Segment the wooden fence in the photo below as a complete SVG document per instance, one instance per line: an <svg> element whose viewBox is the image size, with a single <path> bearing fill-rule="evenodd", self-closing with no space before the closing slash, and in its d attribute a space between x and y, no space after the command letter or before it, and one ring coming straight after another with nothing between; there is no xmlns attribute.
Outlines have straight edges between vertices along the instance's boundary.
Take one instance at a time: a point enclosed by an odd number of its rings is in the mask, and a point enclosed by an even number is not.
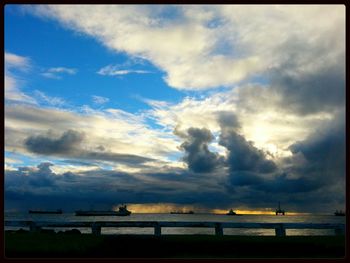
<svg viewBox="0 0 350 263"><path fill-rule="evenodd" d="M320 223L316 224L310 223L242 223L220 222L188 222L166 221L106 221L84 222L60 222L38 221L5 221L5 226L12 227L27 227L31 231L39 231L43 228L91 228L91 232L96 235L101 235L101 228L111 227L114 228L131 227L150 228L154 228L154 235L160 236L162 227L172 228L176 227L207 228L215 228L215 235L222 236L224 228L253 229L275 229L275 236L286 236L286 229L334 229L336 235L345 235L345 224L330 224Z"/></svg>

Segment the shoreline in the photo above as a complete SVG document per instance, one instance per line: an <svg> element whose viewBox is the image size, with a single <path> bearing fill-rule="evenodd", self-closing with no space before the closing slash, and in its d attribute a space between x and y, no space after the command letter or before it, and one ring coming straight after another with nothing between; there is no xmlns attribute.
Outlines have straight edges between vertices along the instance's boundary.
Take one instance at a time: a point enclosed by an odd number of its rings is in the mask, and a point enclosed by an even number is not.
<svg viewBox="0 0 350 263"><path fill-rule="evenodd" d="M287 236L283 237L269 236L226 236L204 235L164 235L157 237L153 235L105 235L97 236L90 234L81 234L74 232L60 233L5 232L5 256L9 258L345 258L345 236Z"/></svg>

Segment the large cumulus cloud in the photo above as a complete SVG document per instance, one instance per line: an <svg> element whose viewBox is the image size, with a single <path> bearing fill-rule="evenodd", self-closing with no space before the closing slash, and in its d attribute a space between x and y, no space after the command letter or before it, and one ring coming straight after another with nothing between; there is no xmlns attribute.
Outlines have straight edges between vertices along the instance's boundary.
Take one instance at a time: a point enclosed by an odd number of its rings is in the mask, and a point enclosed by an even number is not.
<svg viewBox="0 0 350 263"><path fill-rule="evenodd" d="M215 170L219 166L223 159L219 157L218 154L211 152L208 148L208 144L213 140L213 136L209 130L204 128L201 129L197 128L189 128L186 133L182 133L176 130L174 133L182 137L187 141L181 144L180 148L184 150L186 154L183 159L187 164L190 170L201 173L202 172L211 172Z"/></svg>
<svg viewBox="0 0 350 263"><path fill-rule="evenodd" d="M335 118L325 122L306 138L290 145L291 155L277 160L268 158L267 154L257 148L240 133L241 126L236 115L226 112L218 115L221 131L218 142L227 149L226 156L206 155L211 161L220 159L220 171L226 171L226 180L221 181L230 197L232 204L265 207L275 206L277 201L281 201L291 209L298 209L302 211L320 211L319 209L331 209L335 206L342 207L345 201L345 119L344 113L337 114ZM196 151L190 153L195 155L198 151L197 147L192 148L196 138L206 138L198 142L205 142L206 150L212 139L210 130L191 128L186 135L191 134L191 140L185 142L182 148L188 157L188 150L194 149ZM199 166L201 161L209 162L205 159L197 159L198 163L194 163ZM323 204L318 206L318 200L322 200ZM186 162L192 159L187 157ZM215 172L211 175L215 178Z"/></svg>
<svg viewBox="0 0 350 263"><path fill-rule="evenodd" d="M270 173L276 171L276 166L273 161L267 159L264 153L256 148L242 136L238 134L234 131L226 131L221 134L219 143L223 146L228 150L227 164L229 165L231 172L245 171L249 171L259 173Z"/></svg>
<svg viewBox="0 0 350 263"><path fill-rule="evenodd" d="M56 20L70 29L92 36L114 51L127 53L150 61L166 73L165 79L170 86L180 89L189 89L198 90L231 85L258 74L263 74L286 63L290 64L293 72L296 68L306 72L311 68L335 61L345 55L345 7L340 5L326 6L248 6L244 5L218 6L178 6L174 7L162 6L102 6L94 7L86 5L72 7L63 5L52 5L50 6L36 6L27 8L32 14Z"/></svg>

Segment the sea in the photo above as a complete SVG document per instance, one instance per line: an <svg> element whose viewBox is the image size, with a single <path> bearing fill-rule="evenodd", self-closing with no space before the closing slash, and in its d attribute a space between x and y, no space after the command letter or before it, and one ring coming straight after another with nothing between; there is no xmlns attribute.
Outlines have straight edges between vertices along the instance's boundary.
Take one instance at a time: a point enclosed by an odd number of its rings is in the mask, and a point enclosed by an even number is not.
<svg viewBox="0 0 350 263"><path fill-rule="evenodd" d="M345 216L323 215L318 214L308 215L263 215L247 215L233 216L214 214L202 214L198 213L190 214L170 214L162 213L157 214L133 213L129 216L75 216L75 213L51 214L34 214L15 212L5 212L5 220L10 220L15 221L20 220L43 221L71 222L74 221L162 221L178 221L201 222L205 221L214 222L237 222L244 223L248 222L255 223L340 223L345 224ZM162 234L215 234L214 228L162 228ZM108 228L101 229L101 234L154 234L154 228L123 228ZM224 229L224 235L255 235L264 236L275 235L274 229ZM330 229L287 229L286 234L290 236L295 235L334 235L334 230ZM91 228L77 228L83 233L91 233ZM19 228L5 226L5 230L15 230ZM64 228L55 228L55 232L69 230Z"/></svg>

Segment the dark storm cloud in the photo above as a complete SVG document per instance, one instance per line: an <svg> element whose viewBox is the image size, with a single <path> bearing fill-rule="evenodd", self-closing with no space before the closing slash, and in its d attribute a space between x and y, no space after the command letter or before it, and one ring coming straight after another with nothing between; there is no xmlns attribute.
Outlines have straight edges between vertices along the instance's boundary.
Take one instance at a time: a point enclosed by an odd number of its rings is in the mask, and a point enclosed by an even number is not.
<svg viewBox="0 0 350 263"><path fill-rule="evenodd" d="M48 209L54 204L58 207L69 209L89 209L91 203L97 208L106 209L118 203L172 203L196 205L209 208L247 207L252 209L275 208L280 200L284 209L288 211L313 212L331 212L335 209L342 209L345 203L345 114L342 113L304 140L290 146L293 156L284 159L279 168L267 159L264 153L257 149L235 130L240 126L226 113L221 124L222 130L220 137L220 143L226 147L228 151L227 160L217 155L207 155L208 145L212 139L212 135L209 130L192 128L185 133L179 135L185 139L186 154L195 154L194 150L198 149L203 151L207 161L208 156L219 163L211 173L199 173L189 169L165 169L164 173L160 168L157 172L137 173L125 173L100 169L76 173L71 171L60 174L54 174L50 163L42 163L35 168L31 167L21 167L16 170L5 171L5 204L20 207L27 209L29 205Z"/></svg>
<svg viewBox="0 0 350 263"><path fill-rule="evenodd" d="M291 209L297 209L304 212L327 211L331 212L338 207L344 207L345 201L345 119L344 111L327 123L321 128L304 140L290 146L293 155L283 160L284 165L274 172L272 177L267 178L263 177L257 172L231 172L227 186L227 190L232 192L239 197L239 201L251 207L258 206L265 206L269 207L278 201L281 201Z"/></svg>
<svg viewBox="0 0 350 263"><path fill-rule="evenodd" d="M55 181L52 176L53 174L50 168L53 164L47 162L39 164L36 168L30 167L18 167L18 170L12 171L6 171L5 175L10 175L5 177L5 186L11 186L15 187L19 185L25 185L29 189L33 189L39 187L51 187L55 185Z"/></svg>
<svg viewBox="0 0 350 263"><path fill-rule="evenodd" d="M208 148L208 144L213 140L213 136L209 130L205 128L200 129L198 128L189 128L185 134L181 133L176 130L174 133L185 139L185 142L181 144L180 148L185 151L185 155L183 159L187 164L190 170L200 173L205 173L214 171L217 167L221 164L222 160L216 153L210 152Z"/></svg>
<svg viewBox="0 0 350 263"><path fill-rule="evenodd" d="M231 182L231 186L248 186L252 189L269 193L273 196L276 194L290 194L302 192L308 192L320 188L324 184L318 180L303 177L299 178L288 178L287 174L275 175L272 179L264 178L258 175L253 173L241 172L237 172L230 178Z"/></svg>
<svg viewBox="0 0 350 263"><path fill-rule="evenodd" d="M240 125L235 115L229 112L219 113L217 118L221 128L219 143L227 149L227 158L216 155L214 159L210 154L211 160L220 160L220 168L209 174L217 183L223 186L226 200L222 203L255 208L264 207L276 207L279 200L292 209L307 212L315 212L324 209L332 209L336 206L343 207L345 200L345 194L344 190L345 178L345 113L340 110L331 120L327 121L307 138L290 146L293 155L279 160L278 165L267 157L266 153L258 149L242 135L240 135ZM193 164L200 165L191 161L190 156L201 152L200 145L204 144L206 148L213 138L209 130L204 129L190 128L186 133L174 132L186 140L181 146L185 151L185 159L188 163L191 172ZM227 174L223 177L215 177L218 171ZM219 182L219 178L224 179Z"/></svg>
<svg viewBox="0 0 350 263"><path fill-rule="evenodd" d="M287 109L299 114L310 114L325 111L331 112L337 109L345 106L345 82L344 65L338 65L340 66L326 67L326 66L316 71L308 73L293 75L287 74L288 68L284 69L279 69L271 73L271 80L272 92L276 92L280 94L283 99L281 102L282 109L286 110Z"/></svg>
<svg viewBox="0 0 350 263"><path fill-rule="evenodd" d="M65 154L73 152L79 145L83 140L84 135L83 134L73 130L69 130L64 132L61 137L57 138L50 138L49 136L45 136L41 135L33 136L28 137L25 141L25 145L30 152L41 154Z"/></svg>
<svg viewBox="0 0 350 263"><path fill-rule="evenodd" d="M129 154L122 154L105 151L105 149L98 145L97 149L102 149L102 151L88 150L81 148L84 138L84 134L73 130L68 130L59 137L55 137L49 132L44 135L29 136L24 142L24 144L27 150L33 153L45 155L51 155L62 156L66 158L74 158L80 160L74 160L77 162L84 160L103 161L138 165L148 161L153 161L153 159L141 156Z"/></svg>
<svg viewBox="0 0 350 263"><path fill-rule="evenodd" d="M281 194L288 194L301 193L313 191L318 189L325 185L322 181L315 179L317 178L302 177L294 179L292 178L288 178L286 174L283 174L278 176L272 180L265 180L261 186L261 188L266 192Z"/></svg>
<svg viewBox="0 0 350 263"><path fill-rule="evenodd" d="M227 128L229 129L233 129L235 130L240 128L241 126L237 117L235 113L228 111L220 111L215 115L217 115L217 119L220 126L222 130Z"/></svg>
<svg viewBox="0 0 350 263"><path fill-rule="evenodd" d="M345 77L345 51L339 50L338 54L333 54L334 50L331 45L317 49L312 49L303 43L295 41L285 43L278 52L284 53L284 59L275 67L268 68L261 76L265 79L266 84L258 83L251 83L238 89L237 93L238 95L237 104L238 108L254 113L263 111L267 109L285 113L290 113L302 116L324 112L333 113L340 109L345 107L346 88Z"/></svg>
<svg viewBox="0 0 350 263"><path fill-rule="evenodd" d="M60 202L60 207L69 207L71 202L80 202L83 200L89 200L88 204L105 201L112 201L113 196L116 197L124 191L126 195L132 193L132 189L136 188L142 183L127 174L103 170L94 170L80 173L68 172L61 174L54 173L50 167L54 165L50 163L41 163L36 168L32 167L20 167L16 170L5 171L5 200L7 197L9 202L19 200L25 205L32 203L36 203L45 204L46 209L51 206L50 200L56 199L55 203ZM70 202L65 203L69 198Z"/></svg>
<svg viewBox="0 0 350 263"><path fill-rule="evenodd" d="M5 200L6 206L10 204L18 208L25 209L32 207L47 209L52 208L54 205L65 210L84 209L89 209L91 204L96 208L110 209L114 205L120 203L158 203L167 202L183 204L196 204L212 206L220 200L223 203L227 202L227 194L218 190L208 189L205 185L198 190L198 174L178 173L174 174L160 173L156 175L151 174L131 174L100 169L76 173L72 172L67 172L60 174L54 173L51 169L52 164L46 163L41 163L36 168L30 167L23 167L17 170L6 171L5 176ZM46 184L43 181L39 184L33 184L33 181L38 179L39 174L42 175L46 174L51 182ZM180 181L175 179L180 177ZM153 177L158 180L152 180ZM202 173L199 177L203 177Z"/></svg>
<svg viewBox="0 0 350 263"><path fill-rule="evenodd" d="M344 205L345 199L343 186L345 178L345 117L344 112L340 110L333 119L329 121L304 140L290 146L293 156L282 159L282 163L279 167L272 161L267 159L265 153L257 149L238 132L240 127L237 119L228 113L218 118L221 129L219 144L227 148L228 154L225 163L229 168L227 180L225 184L227 192L232 194L232 202L238 205L244 204L250 207L271 207L279 201L289 204L291 208L302 211L324 209L334 206ZM322 200L323 204L316 204ZM316 205L310 209L309 205Z"/></svg>
<svg viewBox="0 0 350 263"><path fill-rule="evenodd" d="M222 130L220 137L219 144L225 147L228 151L228 156L226 162L232 172L243 171L249 171L259 173L269 173L274 172L277 168L273 161L266 159L265 154L261 151L253 146L251 142L249 142L242 136L236 133L234 130Z"/></svg>
<svg viewBox="0 0 350 263"><path fill-rule="evenodd" d="M242 172L269 173L274 172L277 168L273 161L266 159L265 153L254 147L252 143L246 140L243 136L238 134L240 128L240 124L237 117L234 113L230 112L219 112L218 115L218 122L220 126L221 132L219 140L219 144L225 147L228 151L228 155L226 159L225 164L229 167L231 172ZM242 173L248 175L252 173Z"/></svg>
<svg viewBox="0 0 350 263"><path fill-rule="evenodd" d="M260 185L262 184L264 180L261 177L254 173L246 171L239 171L241 172L236 172L232 177L231 175L229 179L230 181L230 185L233 186L255 186Z"/></svg>
<svg viewBox="0 0 350 263"><path fill-rule="evenodd" d="M278 94L282 97L279 103L279 109L287 111L291 111L296 114L303 115L321 112L331 112L345 106L345 37L345 29L344 24L339 24L339 27L331 32L332 37L325 38L324 41L320 41L319 45L315 46L308 44L295 36L291 37L274 51L283 55L279 63L274 67L269 68L267 72L271 88L270 95Z"/></svg>
<svg viewBox="0 0 350 263"><path fill-rule="evenodd" d="M108 210L118 204L145 204L146 207L148 203L173 203L187 205L194 205L199 207L212 208L220 208L223 206L229 206L230 202L229 196L227 194L220 192L179 192L181 193L172 192L168 194L164 193L155 193L151 191L144 191L124 190L120 189L117 191L93 192L80 192L80 194L74 193L71 191L59 194L25 192L21 192L10 190L5 190L5 211L7 207L26 211L31 208L44 209L62 208L66 212L81 209L91 209L91 205L95 210Z"/></svg>
<svg viewBox="0 0 350 263"><path fill-rule="evenodd" d="M341 113L324 127L312 134L305 140L294 144L289 147L294 154L302 154L307 162L303 165L298 167L299 170L306 172L326 183L330 183L338 180L345 179L345 174L346 150L345 145L346 141L345 130L345 118L344 113Z"/></svg>

